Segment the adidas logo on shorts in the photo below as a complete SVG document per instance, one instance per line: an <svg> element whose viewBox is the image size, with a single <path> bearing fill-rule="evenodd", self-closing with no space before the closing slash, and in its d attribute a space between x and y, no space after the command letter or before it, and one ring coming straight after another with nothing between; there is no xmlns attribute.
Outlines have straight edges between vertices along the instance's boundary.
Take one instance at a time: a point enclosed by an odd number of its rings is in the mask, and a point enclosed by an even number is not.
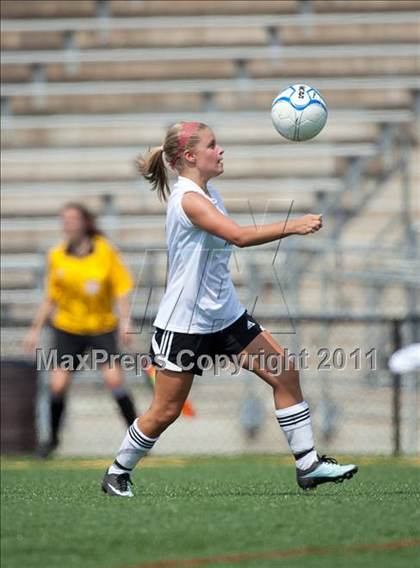
<svg viewBox="0 0 420 568"><path fill-rule="evenodd" d="M248 330L252 328L254 325L255 327L255 323L251 321L247 321L247 326Z"/></svg>

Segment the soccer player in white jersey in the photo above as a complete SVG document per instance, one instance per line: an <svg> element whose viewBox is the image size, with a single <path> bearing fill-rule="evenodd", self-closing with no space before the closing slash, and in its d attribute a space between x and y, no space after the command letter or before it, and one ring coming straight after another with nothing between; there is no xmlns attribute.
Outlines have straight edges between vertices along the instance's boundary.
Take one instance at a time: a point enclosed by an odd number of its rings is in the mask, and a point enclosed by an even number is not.
<svg viewBox="0 0 420 568"><path fill-rule="evenodd" d="M162 146L152 149L138 164L140 171L167 204L166 230L169 260L167 286L154 323L156 330L152 338L151 353L158 369L153 400L149 409L130 426L113 462L105 473L101 489L110 495L132 496L130 474L135 466L152 448L165 429L178 418L191 387L194 376L203 374L197 363L201 354L236 356L245 368L253 372L273 388L275 415L296 460L297 482L304 489L313 488L322 483L348 480L358 471L355 465L340 465L334 459L318 455L315 449L309 407L302 394L298 372L290 361L286 365L284 349L247 312L238 299L229 273L228 264L232 246L248 247L270 242L292 235L308 235L322 228L322 215L309 214L297 219L259 226L241 226L228 217L221 197L210 181L223 173L223 148L218 145L213 132L207 125L197 122L181 122L170 127ZM273 355L283 362L278 371L269 371L256 354L264 355L262 361ZM174 186L170 190L164 158L179 176Z"/></svg>

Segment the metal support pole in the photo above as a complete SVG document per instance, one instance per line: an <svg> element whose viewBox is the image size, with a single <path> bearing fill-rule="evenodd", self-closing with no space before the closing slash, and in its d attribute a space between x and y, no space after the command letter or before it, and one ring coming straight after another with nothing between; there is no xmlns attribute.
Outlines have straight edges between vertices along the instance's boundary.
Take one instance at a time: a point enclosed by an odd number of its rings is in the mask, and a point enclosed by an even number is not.
<svg viewBox="0 0 420 568"><path fill-rule="evenodd" d="M393 374L393 391L392 412L393 434L393 455L396 456L400 455L401 449L401 381L401 374ZM397 320L393 320L392 325L392 336L393 352L394 352L401 348L402 344L401 335L401 322Z"/></svg>
<svg viewBox="0 0 420 568"><path fill-rule="evenodd" d="M404 230L403 240L406 251L406 258L409 260L419 260L417 248L417 237L414 227L412 211L415 207L415 193L410 176L409 165L411 157L411 149L408 142L400 142L400 165L401 187L401 219ZM410 373L406 375L407 402L409 406L407 409L409 418L407 422L407 440L406 451L412 452L416 452L417 428L417 382L415 373ZM405 288L407 312L409 316L405 330L405 344L415 343L420 340L419 323L414 317L417 311L419 303L420 295L418 288L413 284L406 283Z"/></svg>
<svg viewBox="0 0 420 568"><path fill-rule="evenodd" d="M412 215L412 211L415 206L415 202L411 203L412 195L411 182L409 170L410 148L409 144L400 144L400 163L401 185L401 220L404 231L403 241L407 252L405 257L410 260L418 258L416 233L413 222ZM409 315L414 315L418 304L419 294L415 286L406 284L407 311ZM410 320L410 329L408 342L415 342L415 327Z"/></svg>

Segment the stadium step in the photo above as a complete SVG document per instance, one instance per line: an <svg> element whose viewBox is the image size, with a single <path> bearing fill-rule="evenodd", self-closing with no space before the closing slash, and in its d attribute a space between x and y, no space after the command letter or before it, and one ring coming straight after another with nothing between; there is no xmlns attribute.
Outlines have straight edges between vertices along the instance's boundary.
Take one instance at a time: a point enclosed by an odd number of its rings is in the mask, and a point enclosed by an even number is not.
<svg viewBox="0 0 420 568"><path fill-rule="evenodd" d="M244 46L234 47L226 46L196 47L193 51L189 48L146 48L138 49L132 48L76 50L5 51L1 62L3 66L63 63L67 65L89 63L113 63L123 64L129 62L152 62L156 64L164 61L181 62L196 60L204 62L231 60L275 60L279 58L286 60L314 59L319 60L325 58L332 59L372 57L377 59L395 57L417 58L419 45L415 42L398 44L336 45L302 46L298 47L290 46Z"/></svg>
<svg viewBox="0 0 420 568"><path fill-rule="evenodd" d="M418 10L419 8L416 0L401 0L397 4L391 0L364 0L361 3L360 0L346 0L345 2L338 0L311 0L311 6L315 12L321 13L324 12L342 13L340 14L350 13L354 11L364 11L367 13L380 9L382 11L390 10L391 12L401 10Z"/></svg>
<svg viewBox="0 0 420 568"><path fill-rule="evenodd" d="M194 113L211 110L227 111L256 110L266 110L270 108L273 98L279 91L281 86L300 81L297 77L283 77L281 82L277 79L262 79L258 81L239 80L207 79L199 82L192 80L130 81L100 82L96 81L37 84L4 84L3 91L4 104L8 101L10 114L64 114L89 112L97 113L120 112L122 108L126 112L163 112ZM411 108L414 103L412 91L420 88L420 79L415 74L397 77L388 76L332 78L306 77L307 84L316 84L331 108Z"/></svg>
<svg viewBox="0 0 420 568"><path fill-rule="evenodd" d="M142 115L113 116L100 118L86 116L76 117L71 120L63 121L62 125L51 116L46 125L44 119L38 120L38 126L36 117L15 117L3 121L2 138L2 148L49 147L112 146L133 144L153 146L161 144L166 132L166 125L176 122L178 118L174 115L171 120L162 116L152 120ZM376 140L383 124L396 123L410 123L413 119L413 112L398 111L360 112L337 111L330 113L327 126L316 139L321 142L372 142ZM287 141L278 134L272 124L269 112L261 113L238 113L233 116L228 113L217 115L199 115L198 119L207 123L213 129L220 144L224 146L230 144L248 144L252 145L274 143L283 144Z"/></svg>
<svg viewBox="0 0 420 568"><path fill-rule="evenodd" d="M164 212L165 207L151 190L146 181L138 180L133 181L115 180L115 182L50 182L36 183L32 182L3 184L2 193L2 212L4 217L14 218L19 216L56 215L61 206L70 201L81 200L96 213L100 215L107 211L113 211L119 214L137 213L139 214ZM341 180L333 177L327 178L311 176L307 178L299 177L292 178L231 180L222 178L215 183L221 193L229 209L234 211L249 210L262 213L268 208L282 212L294 199L294 207L298 210L309 211L316 206L318 195L341 191L344 185ZM39 197L36 201L31 199L34 193ZM264 200L259 196L264 192Z"/></svg>
<svg viewBox="0 0 420 568"><path fill-rule="evenodd" d="M91 148L67 149L61 148L4 150L2 154L3 174L4 181L80 180L89 180L135 179L136 175L134 163L136 157L146 151L145 147L128 147L112 148ZM376 145L367 143L350 144L309 143L301 146L283 144L250 146L230 146L225 155L226 178L257 177L264 171L264 177L313 175L320 176L335 175L341 168L339 160L343 160L356 157L373 157L377 152Z"/></svg>
<svg viewBox="0 0 420 568"><path fill-rule="evenodd" d="M238 47L222 46L186 48L143 48L139 49L123 48L118 49L5 51L1 61L2 79L4 83L28 82L32 75L34 65L41 72L44 79L50 83L59 82L109 81L171 79L182 77L186 79L233 79L246 80L277 77L284 75L311 75L320 77L394 75L416 74L419 64L418 43L413 43L352 45L278 46L242 46Z"/></svg>
<svg viewBox="0 0 420 568"><path fill-rule="evenodd" d="M95 0L85 0L82 2L67 2L53 1L47 2L40 0L35 0L20 2L16 2L12 0L7 0L2 2L1 11L1 19L17 18L20 19L34 18L65 17L91 17L96 15L95 9L96 5Z"/></svg>
<svg viewBox="0 0 420 568"><path fill-rule="evenodd" d="M153 47L235 46L261 46L275 44L290 46L337 44L384 43L388 44L414 42L418 39L418 25L415 21L419 18L419 13L414 12L376 13L341 15L333 14L321 14L285 16L268 15L260 16L240 16L232 18L212 16L175 18L108 18L105 23L101 18L30 20L2 20L1 46L3 50L20 50L61 49L65 46L67 29L73 29L73 46L80 49Z"/></svg>

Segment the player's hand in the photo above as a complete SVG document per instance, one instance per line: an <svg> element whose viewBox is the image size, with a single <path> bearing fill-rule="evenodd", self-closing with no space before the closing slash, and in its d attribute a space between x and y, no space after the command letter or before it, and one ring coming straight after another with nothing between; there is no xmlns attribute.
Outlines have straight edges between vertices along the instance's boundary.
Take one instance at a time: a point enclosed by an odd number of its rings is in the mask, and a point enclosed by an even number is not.
<svg viewBox="0 0 420 568"><path fill-rule="evenodd" d="M121 324L119 328L119 341L121 345L122 346L126 347L130 347L133 341L133 331L130 321L129 323Z"/></svg>
<svg viewBox="0 0 420 568"><path fill-rule="evenodd" d="M33 355L34 352L36 348L39 343L40 333L39 331L35 329L31 329L27 334L24 339L23 345L24 349L25 352L29 355Z"/></svg>
<svg viewBox="0 0 420 568"><path fill-rule="evenodd" d="M300 218L295 221L296 224L295 233L299 235L305 235L316 232L322 228L323 223L322 219L322 215L308 214Z"/></svg>

